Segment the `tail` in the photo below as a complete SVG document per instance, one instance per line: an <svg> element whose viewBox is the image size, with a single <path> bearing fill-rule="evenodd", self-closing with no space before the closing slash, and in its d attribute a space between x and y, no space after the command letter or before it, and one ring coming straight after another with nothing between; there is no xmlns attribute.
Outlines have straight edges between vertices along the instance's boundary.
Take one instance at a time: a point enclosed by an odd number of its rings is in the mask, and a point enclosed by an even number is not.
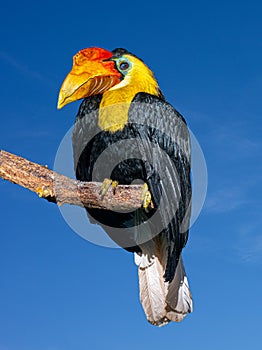
<svg viewBox="0 0 262 350"><path fill-rule="evenodd" d="M154 239L140 246L142 252L140 255L135 252L135 262L138 266L138 270L140 293L140 300L148 321L152 324L158 326L162 326L172 321L178 322L182 321L186 314L193 311L193 303L182 259L181 256L177 266L174 278L171 282L165 282L164 278L165 268L165 263L167 260L167 255L165 247L163 247L159 240Z"/></svg>

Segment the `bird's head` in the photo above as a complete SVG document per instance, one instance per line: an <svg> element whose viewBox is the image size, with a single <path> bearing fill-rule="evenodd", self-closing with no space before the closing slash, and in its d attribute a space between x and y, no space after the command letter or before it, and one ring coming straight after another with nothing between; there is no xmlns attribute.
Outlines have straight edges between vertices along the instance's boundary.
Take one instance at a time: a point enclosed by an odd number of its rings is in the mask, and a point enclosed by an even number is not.
<svg viewBox="0 0 262 350"><path fill-rule="evenodd" d="M107 91L120 89L128 86L131 88L136 86L136 92L148 92L156 95L160 95L160 90L152 72L143 61L138 58L124 49L116 49L111 52L101 48L87 48L80 51L74 56L72 69L65 79L62 85L59 93L58 106L59 109L69 103L92 95L101 94Z"/></svg>

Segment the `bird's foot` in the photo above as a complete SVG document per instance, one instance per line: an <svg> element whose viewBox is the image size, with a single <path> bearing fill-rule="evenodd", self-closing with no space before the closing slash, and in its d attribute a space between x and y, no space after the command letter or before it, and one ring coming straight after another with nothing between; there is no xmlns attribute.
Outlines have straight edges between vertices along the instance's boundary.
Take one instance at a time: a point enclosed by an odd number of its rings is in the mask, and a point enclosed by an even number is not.
<svg viewBox="0 0 262 350"><path fill-rule="evenodd" d="M143 207L147 212L149 209L149 207L151 203L152 197L150 192L148 188L148 185L145 183L143 186L142 192L141 199L143 203Z"/></svg>
<svg viewBox="0 0 262 350"><path fill-rule="evenodd" d="M35 192L39 195L37 196L45 198L50 196L54 196L54 195L53 191L44 187L37 187L35 190Z"/></svg>
<svg viewBox="0 0 262 350"><path fill-rule="evenodd" d="M102 200L107 193L111 186L114 191L118 185L118 181L114 181L110 179L106 178L105 178L102 184L100 192Z"/></svg>

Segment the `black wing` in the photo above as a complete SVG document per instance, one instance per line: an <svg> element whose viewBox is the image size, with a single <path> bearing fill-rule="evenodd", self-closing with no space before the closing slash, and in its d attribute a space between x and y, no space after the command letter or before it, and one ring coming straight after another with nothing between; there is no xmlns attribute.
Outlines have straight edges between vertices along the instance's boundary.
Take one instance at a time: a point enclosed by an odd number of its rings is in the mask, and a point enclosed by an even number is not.
<svg viewBox="0 0 262 350"><path fill-rule="evenodd" d="M187 241L190 221L191 207L191 197L192 193L191 189L190 170L190 138L188 129L184 118L169 104L162 99L145 93L139 93L135 98L131 106L129 114L129 121L141 124L145 127L139 129L141 142L140 141L141 152L144 156L145 161L146 177L145 181L148 185L155 204L157 208L157 213L155 222L161 221L162 232L160 234L166 236L168 244L168 259L166 267L165 276L166 281L172 281L181 252Z"/></svg>
<svg viewBox="0 0 262 350"><path fill-rule="evenodd" d="M165 274L166 281L172 281L181 252L187 241L191 206L190 155L190 142L189 133L184 119L173 107L161 98L144 93L138 93L130 105L129 114L129 123L124 129L115 133L111 133L99 130L97 126L97 120L99 105L101 101L101 95L91 97L84 100L80 108L73 133L73 143L76 175L77 179L84 181L93 181L92 175L94 166L101 153L109 146L120 140L135 140L131 143L126 142L122 143L120 153L112 155L112 157L126 159L113 169L110 177L122 183L130 183L135 179L139 178L148 184L155 207L154 211L148 213L142 209L135 212L126 214L92 209L86 209L90 215L91 222L98 222L116 242L127 250L139 252L140 241L137 239L135 229L137 216L143 221L148 220L152 238L157 234L166 238L168 247L168 256ZM130 237L118 237L114 232L114 227L129 227ZM99 175L96 181L103 181L103 175ZM136 157L130 157L133 151Z"/></svg>

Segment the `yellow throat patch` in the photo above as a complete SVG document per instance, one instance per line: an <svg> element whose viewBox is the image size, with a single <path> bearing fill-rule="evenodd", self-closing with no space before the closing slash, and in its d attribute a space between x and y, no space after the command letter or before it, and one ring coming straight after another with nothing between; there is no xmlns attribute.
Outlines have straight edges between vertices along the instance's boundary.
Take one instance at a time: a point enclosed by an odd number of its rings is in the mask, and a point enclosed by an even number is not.
<svg viewBox="0 0 262 350"><path fill-rule="evenodd" d="M108 131L113 133L117 131L122 130L128 121L128 113L131 102L137 93L143 92L158 96L159 92L158 85L151 70L141 61L135 57L127 54L122 56L127 58L132 63L132 67L128 73L121 82L104 93L100 105L98 120L98 126L103 130Z"/></svg>

